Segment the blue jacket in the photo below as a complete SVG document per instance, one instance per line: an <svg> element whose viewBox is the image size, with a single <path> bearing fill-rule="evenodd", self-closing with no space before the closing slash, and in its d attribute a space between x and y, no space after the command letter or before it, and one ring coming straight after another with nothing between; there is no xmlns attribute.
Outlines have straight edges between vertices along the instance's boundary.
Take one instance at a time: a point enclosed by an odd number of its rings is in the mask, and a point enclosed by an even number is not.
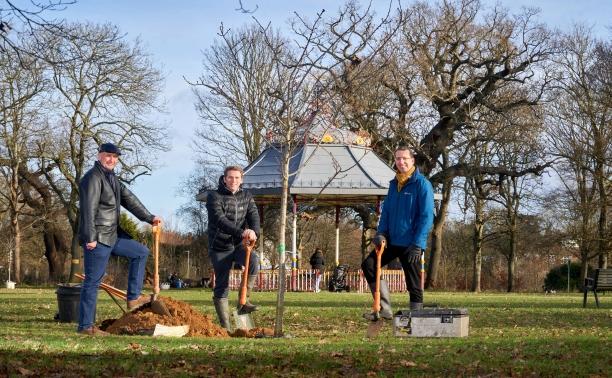
<svg viewBox="0 0 612 378"><path fill-rule="evenodd" d="M389 245L408 247L414 245L426 250L429 231L433 225L434 209L433 189L431 184L417 169L399 193L397 189L397 178L391 180L387 196L383 203L377 232L386 236Z"/></svg>

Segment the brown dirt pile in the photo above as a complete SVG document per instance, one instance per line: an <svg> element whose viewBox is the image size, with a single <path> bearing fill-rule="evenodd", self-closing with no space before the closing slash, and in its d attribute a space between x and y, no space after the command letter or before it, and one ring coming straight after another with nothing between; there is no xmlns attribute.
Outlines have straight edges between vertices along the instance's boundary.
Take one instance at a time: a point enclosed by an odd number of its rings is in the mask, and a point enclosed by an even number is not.
<svg viewBox="0 0 612 378"><path fill-rule="evenodd" d="M255 327L249 330L243 329L238 329L233 332L229 335L232 337L256 338L265 337L270 337L274 336L274 330L270 328Z"/></svg>
<svg viewBox="0 0 612 378"><path fill-rule="evenodd" d="M137 310L125 314L120 318L113 321L112 319L106 320L102 323L101 328L112 334L127 335L143 334L145 330L150 330L154 329L156 324L160 324L170 326L189 325L189 332L186 336L215 337L229 337L227 331L214 323L211 316L202 314L195 310L190 304L167 297L158 297L158 300L162 301L170 312L171 316L165 316L153 313L149 305L145 305Z"/></svg>

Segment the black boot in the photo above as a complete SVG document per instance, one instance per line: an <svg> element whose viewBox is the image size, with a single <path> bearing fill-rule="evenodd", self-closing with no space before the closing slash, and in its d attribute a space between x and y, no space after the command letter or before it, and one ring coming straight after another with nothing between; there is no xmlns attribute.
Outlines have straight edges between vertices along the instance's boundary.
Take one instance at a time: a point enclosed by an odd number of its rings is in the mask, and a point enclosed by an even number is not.
<svg viewBox="0 0 612 378"><path fill-rule="evenodd" d="M423 308L423 303L421 302L410 302L410 309L411 311L418 310L422 310Z"/></svg>
<svg viewBox="0 0 612 378"><path fill-rule="evenodd" d="M213 297L213 301L221 327L225 328L228 332L232 332L230 320L229 303L227 298L219 298Z"/></svg>
<svg viewBox="0 0 612 378"><path fill-rule="evenodd" d="M383 319L390 320L393 318L390 299L390 294L386 280L380 280L380 307L379 317ZM375 315L371 312L367 312L362 315L366 320L375 321ZM373 295L375 291L375 283L369 285L372 293Z"/></svg>
<svg viewBox="0 0 612 378"><path fill-rule="evenodd" d="M238 305L238 309L240 313L244 314L253 312L258 310L258 306L254 305L255 304L250 303L250 295L252 290L254 286L257 275L249 275L247 279L247 286L246 303L242 306L241 307L239 303Z"/></svg>

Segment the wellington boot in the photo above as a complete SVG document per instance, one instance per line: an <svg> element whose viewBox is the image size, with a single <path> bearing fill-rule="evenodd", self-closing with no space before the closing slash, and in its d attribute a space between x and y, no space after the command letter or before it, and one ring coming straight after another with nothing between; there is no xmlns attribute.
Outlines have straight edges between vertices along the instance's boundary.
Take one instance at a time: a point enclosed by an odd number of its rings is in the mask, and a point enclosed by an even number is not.
<svg viewBox="0 0 612 378"><path fill-rule="evenodd" d="M214 304L221 327L225 328L228 332L232 331L231 327L230 318L229 303L227 298L219 298L213 297Z"/></svg>
<svg viewBox="0 0 612 378"><path fill-rule="evenodd" d="M410 309L411 311L416 310L422 310L423 308L423 303L419 302L410 302Z"/></svg>

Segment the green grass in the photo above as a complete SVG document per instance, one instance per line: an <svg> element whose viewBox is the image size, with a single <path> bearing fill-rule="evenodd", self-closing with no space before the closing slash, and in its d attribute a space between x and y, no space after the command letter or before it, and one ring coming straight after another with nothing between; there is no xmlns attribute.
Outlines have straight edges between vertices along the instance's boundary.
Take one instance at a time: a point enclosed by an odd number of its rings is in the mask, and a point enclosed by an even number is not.
<svg viewBox="0 0 612 378"><path fill-rule="evenodd" d="M52 319L58 308L54 289L0 289L0 376L32 375L39 376L315 376L402 376L410 375L447 376L612 376L612 295L601 297L602 308L596 309L591 295L588 308L582 308L582 297L578 294L537 295L533 294L506 294L426 293L426 302L452 308L465 307L470 311L470 335L466 338L393 338L390 325L386 326L380 336L372 340L365 338L367 323L360 317L371 305L370 295L353 293L287 293L284 329L291 338L263 339L155 338L140 336L85 337L75 334L75 324L57 323ZM188 302L204 313L214 314L210 290L168 290L162 294ZM254 302L263 306L254 316L257 325L273 328L276 293L253 293ZM100 294L97 319L119 317L119 310L106 295ZM406 296L397 294L393 296L395 309L406 307ZM234 291L230 299L237 300Z"/></svg>

